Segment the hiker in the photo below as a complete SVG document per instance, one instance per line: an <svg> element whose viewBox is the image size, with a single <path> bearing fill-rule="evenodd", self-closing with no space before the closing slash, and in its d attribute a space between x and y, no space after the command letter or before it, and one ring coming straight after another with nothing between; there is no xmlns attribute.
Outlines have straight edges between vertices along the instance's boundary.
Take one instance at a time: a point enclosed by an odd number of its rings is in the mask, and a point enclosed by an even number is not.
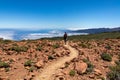
<svg viewBox="0 0 120 80"><path fill-rule="evenodd" d="M67 33L65 31L64 36L64 40L66 46L67 38Z"/></svg>

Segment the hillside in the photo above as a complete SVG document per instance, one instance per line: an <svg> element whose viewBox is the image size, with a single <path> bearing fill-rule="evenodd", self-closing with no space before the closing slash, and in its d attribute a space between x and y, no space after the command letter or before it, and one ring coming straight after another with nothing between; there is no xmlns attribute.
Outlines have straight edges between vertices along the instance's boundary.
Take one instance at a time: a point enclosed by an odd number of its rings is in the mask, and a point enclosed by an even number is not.
<svg viewBox="0 0 120 80"><path fill-rule="evenodd" d="M0 80L40 80L38 76L42 74L44 74L44 72L48 70L48 72L53 74L49 74L44 76L47 76L42 80L48 80L48 77L49 76L51 75L53 77L49 80L106 80L104 79L111 80L119 80L120 78L120 53L120 33L118 32L111 32L113 33L108 33L94 34L83 36L70 36L68 42L68 43L65 47L63 40L60 40L63 38L52 38L36 40L30 40L16 41L4 40L0 40ZM50 67L56 64L56 67L48 68ZM57 64L58 65L60 66L58 68ZM78 54L77 56L74 54ZM60 64L62 63L63 65Z"/></svg>
<svg viewBox="0 0 120 80"><path fill-rule="evenodd" d="M84 33L93 34L105 32L111 32L116 31L120 31L120 27L116 27L118 28L93 28L89 29L77 30L72 31L72 30L70 31L75 32Z"/></svg>
<svg viewBox="0 0 120 80"><path fill-rule="evenodd" d="M120 32L106 32L102 33L93 34L85 35L79 35L69 36L69 33L68 36L68 40L89 40L93 39L97 40L102 39L120 39ZM44 39L49 40L62 40L64 38L60 37L55 37L53 38L42 38L42 40L46 40Z"/></svg>

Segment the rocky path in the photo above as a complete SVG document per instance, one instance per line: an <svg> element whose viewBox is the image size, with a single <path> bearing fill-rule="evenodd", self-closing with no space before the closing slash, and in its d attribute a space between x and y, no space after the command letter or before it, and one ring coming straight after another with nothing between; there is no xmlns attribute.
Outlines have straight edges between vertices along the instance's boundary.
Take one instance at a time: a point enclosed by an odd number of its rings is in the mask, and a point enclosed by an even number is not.
<svg viewBox="0 0 120 80"><path fill-rule="evenodd" d="M50 66L46 66L39 75L40 76L37 76L35 80L53 80L53 76L58 69L63 65L64 65L64 63L69 61L78 56L78 51L70 46L68 45L66 45L64 46L70 50L70 52L69 56L65 56L61 58L59 58L59 59L55 61L50 64L48 65Z"/></svg>

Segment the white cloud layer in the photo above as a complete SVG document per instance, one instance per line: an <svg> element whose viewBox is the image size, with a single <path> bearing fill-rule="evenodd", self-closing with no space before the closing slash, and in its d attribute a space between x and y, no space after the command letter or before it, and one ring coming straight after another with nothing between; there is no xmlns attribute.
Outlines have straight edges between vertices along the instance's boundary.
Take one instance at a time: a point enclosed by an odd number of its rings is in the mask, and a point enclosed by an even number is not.
<svg viewBox="0 0 120 80"><path fill-rule="evenodd" d="M84 30L88 28L68 28L68 30L74 31L79 30Z"/></svg>
<svg viewBox="0 0 120 80"><path fill-rule="evenodd" d="M14 38L14 32L12 31L0 31L0 38L11 40L15 39Z"/></svg>

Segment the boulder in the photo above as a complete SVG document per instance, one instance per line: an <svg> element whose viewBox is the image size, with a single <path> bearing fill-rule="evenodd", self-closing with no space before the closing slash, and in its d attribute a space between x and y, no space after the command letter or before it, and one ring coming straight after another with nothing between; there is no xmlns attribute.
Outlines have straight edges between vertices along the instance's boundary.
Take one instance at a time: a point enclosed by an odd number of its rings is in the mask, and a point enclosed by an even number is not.
<svg viewBox="0 0 120 80"><path fill-rule="evenodd" d="M78 74L84 74L82 73L86 72L87 67L88 67L86 63L84 62L79 62L75 63L75 70L76 70Z"/></svg>

